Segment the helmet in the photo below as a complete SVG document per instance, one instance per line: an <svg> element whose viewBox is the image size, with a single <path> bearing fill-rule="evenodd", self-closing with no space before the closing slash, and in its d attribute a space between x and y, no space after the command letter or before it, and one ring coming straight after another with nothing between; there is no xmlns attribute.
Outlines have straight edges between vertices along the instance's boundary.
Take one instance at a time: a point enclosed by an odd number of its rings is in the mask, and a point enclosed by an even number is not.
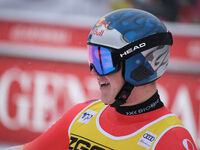
<svg viewBox="0 0 200 150"><path fill-rule="evenodd" d="M166 70L168 64L169 52L169 45L172 45L172 36L170 32L168 32L165 26L158 18L151 14L147 12L141 10L129 8L130 9L120 9L107 14L98 21L97 22L92 29L89 34L87 43L89 48L89 58L90 68L94 68L96 72L100 75L106 75L118 71L122 65L122 71L123 77L125 81L128 85L135 86L140 86L151 82L159 78Z"/></svg>

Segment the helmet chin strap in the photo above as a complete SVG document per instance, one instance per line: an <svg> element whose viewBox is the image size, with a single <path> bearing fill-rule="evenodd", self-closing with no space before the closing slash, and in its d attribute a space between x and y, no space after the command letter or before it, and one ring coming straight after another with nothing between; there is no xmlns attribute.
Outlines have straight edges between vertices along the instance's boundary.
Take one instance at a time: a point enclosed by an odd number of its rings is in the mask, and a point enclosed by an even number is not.
<svg viewBox="0 0 200 150"><path fill-rule="evenodd" d="M109 106L113 107L117 107L121 105L126 103L127 100L130 95L132 90L133 90L134 87L135 86L127 82L125 82L121 89L118 93L116 97L115 98L115 102Z"/></svg>

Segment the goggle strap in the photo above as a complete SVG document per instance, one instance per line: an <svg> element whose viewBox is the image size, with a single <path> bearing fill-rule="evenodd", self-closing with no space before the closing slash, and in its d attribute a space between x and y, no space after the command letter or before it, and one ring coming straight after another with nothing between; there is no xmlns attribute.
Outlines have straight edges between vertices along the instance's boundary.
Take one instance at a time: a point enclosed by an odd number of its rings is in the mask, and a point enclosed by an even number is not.
<svg viewBox="0 0 200 150"><path fill-rule="evenodd" d="M116 53L113 55L118 58L114 58L120 60L126 59L136 54L149 49L160 45L171 45L173 44L173 40L172 35L170 32L165 32L161 33L157 33L144 38L133 42L127 45L122 48ZM132 48L132 50L129 49Z"/></svg>
<svg viewBox="0 0 200 150"><path fill-rule="evenodd" d="M117 107L125 103L126 103L126 101L130 95L132 90L134 87L135 86L127 82L125 82L121 89L115 98L115 101L112 105L111 103L111 107Z"/></svg>

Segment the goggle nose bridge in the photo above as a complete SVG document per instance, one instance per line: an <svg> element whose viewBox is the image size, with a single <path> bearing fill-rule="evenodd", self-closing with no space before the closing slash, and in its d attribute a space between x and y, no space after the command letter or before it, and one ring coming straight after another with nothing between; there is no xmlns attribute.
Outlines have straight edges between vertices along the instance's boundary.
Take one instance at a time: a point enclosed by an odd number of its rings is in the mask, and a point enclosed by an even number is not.
<svg viewBox="0 0 200 150"><path fill-rule="evenodd" d="M89 65L90 69L89 67L91 73L92 70L96 70L93 64L91 62Z"/></svg>

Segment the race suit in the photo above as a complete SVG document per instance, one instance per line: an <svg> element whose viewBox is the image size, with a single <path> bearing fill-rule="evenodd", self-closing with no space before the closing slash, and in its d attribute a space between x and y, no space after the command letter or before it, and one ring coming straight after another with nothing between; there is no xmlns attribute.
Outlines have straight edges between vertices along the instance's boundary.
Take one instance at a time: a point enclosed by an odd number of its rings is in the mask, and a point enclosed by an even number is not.
<svg viewBox="0 0 200 150"><path fill-rule="evenodd" d="M158 92L148 100L148 101L133 107L124 107L114 108L109 105L106 105L99 100L88 101L77 105L72 108L48 130L38 138L24 146L24 150L68 150L66 149L73 150L196 150L196 147L192 138L188 131L184 127L180 120L164 106L159 97Z"/></svg>

